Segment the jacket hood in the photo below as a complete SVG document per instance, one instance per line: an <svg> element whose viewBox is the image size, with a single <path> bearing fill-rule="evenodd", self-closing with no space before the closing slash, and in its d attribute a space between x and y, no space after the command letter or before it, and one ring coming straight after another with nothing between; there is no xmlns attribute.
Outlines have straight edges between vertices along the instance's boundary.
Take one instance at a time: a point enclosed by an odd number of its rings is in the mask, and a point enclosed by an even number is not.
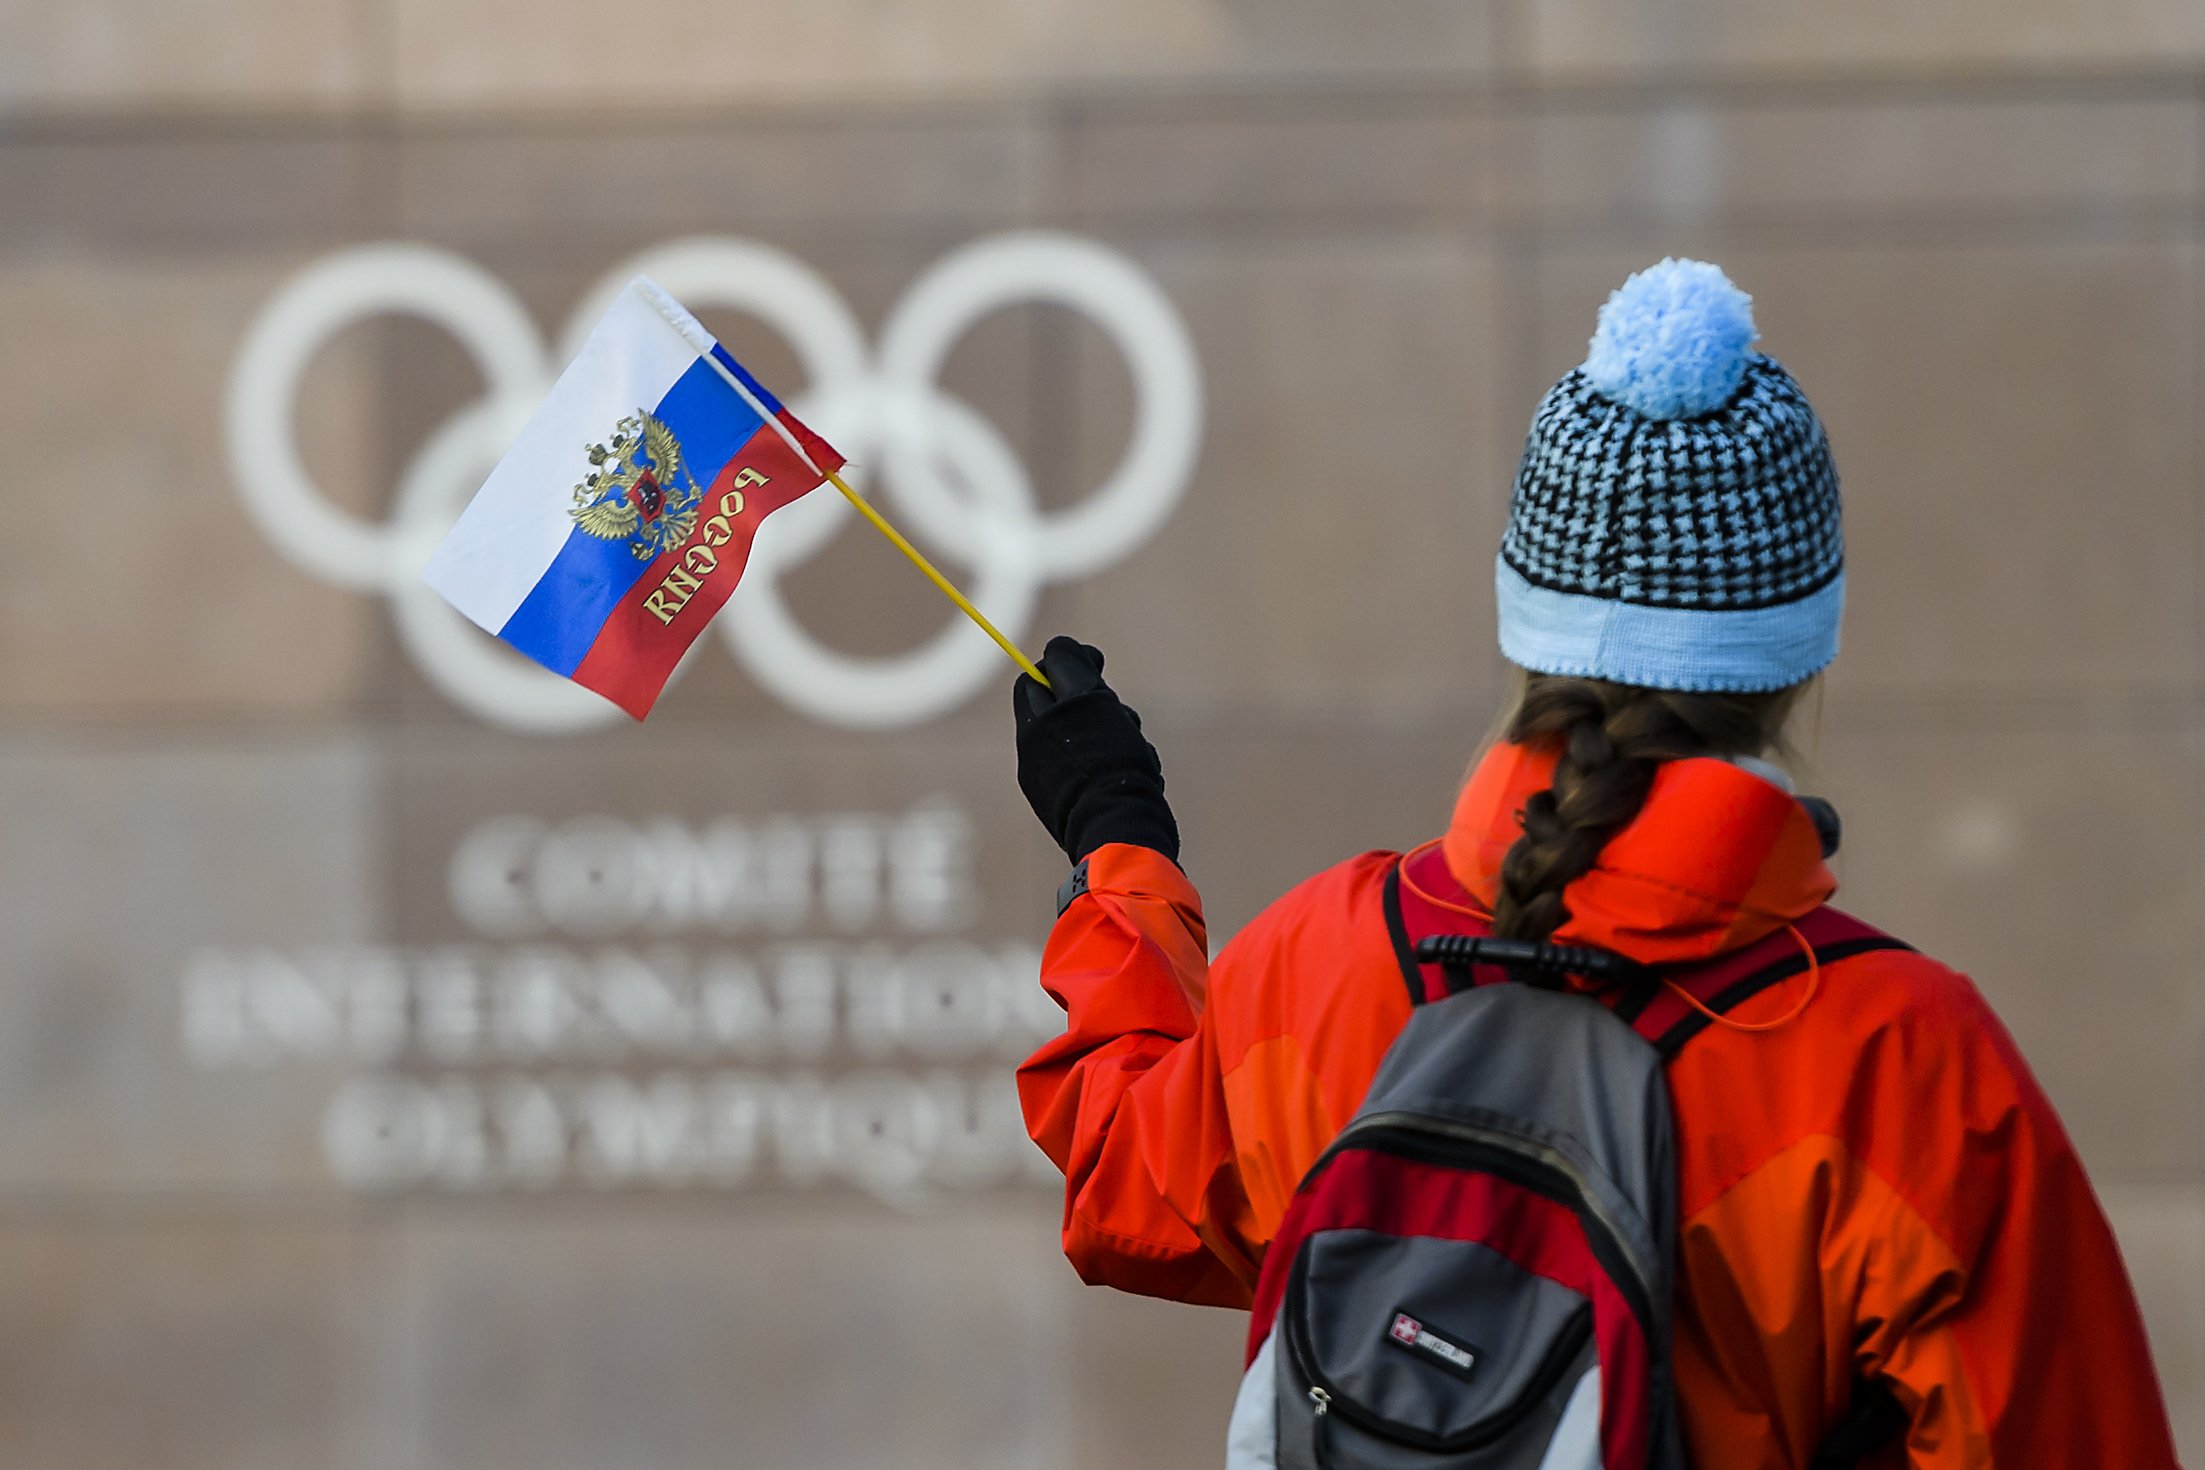
<svg viewBox="0 0 2205 1470"><path fill-rule="evenodd" d="M1836 890L1813 819L1797 798L1768 779L1720 759L1693 758L1662 763L1639 815L1606 845L1593 868L1563 890L1569 917L1553 936L1557 942L1599 945L1645 963L1672 963L1706 958L1746 945L1822 906ZM1490 908L1498 894L1501 863L1521 832L1521 813L1528 798L1550 786L1558 751L1501 743L1481 760L1461 794L1442 849L1449 869L1466 890Z"/></svg>

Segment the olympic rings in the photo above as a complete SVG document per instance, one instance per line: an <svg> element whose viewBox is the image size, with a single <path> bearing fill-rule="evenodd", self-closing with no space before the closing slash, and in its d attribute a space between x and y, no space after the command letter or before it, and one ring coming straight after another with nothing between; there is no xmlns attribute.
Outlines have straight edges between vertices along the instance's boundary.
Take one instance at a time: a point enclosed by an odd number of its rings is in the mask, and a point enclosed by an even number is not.
<svg viewBox="0 0 2205 1470"><path fill-rule="evenodd" d="M467 260L424 245L376 243L343 251L311 266L276 291L247 332L227 388L227 441L241 502L275 548L307 571L344 587L387 595L402 643L443 696L493 725L540 734L587 729L618 719L614 706L514 654L447 606L419 577L431 551L619 289L636 273L649 274L694 309L735 308L759 319L787 340L809 381L790 406L853 459L852 483L870 495L860 469L872 465L916 533L973 571L973 597L1013 639L1022 635L1046 583L1090 575L1128 555L1170 516L1190 480L1201 434L1201 378L1188 329L1158 285L1129 261L1090 240L1022 231L972 241L931 266L886 318L876 358L847 304L831 285L794 257L755 242L718 238L679 239L642 252L605 274L579 301L552 354L526 311L504 284ZM1135 388L1134 426L1119 464L1080 505L1045 515L1016 453L988 419L942 390L936 377L960 337L989 312L1029 299L1056 303L1088 316L1124 354ZM779 595L779 579L821 550L853 513L839 497L815 493L777 513L762 529L746 577L719 623L724 643L781 702L824 723L872 729L919 723L952 709L1003 672L998 649L960 617L910 654L860 659L823 646L796 621ZM303 372L319 349L351 322L384 313L416 314L449 332L478 362L488 391L435 429L402 475L387 524L366 524L331 504L302 464L294 433Z"/></svg>
<svg viewBox="0 0 2205 1470"><path fill-rule="evenodd" d="M1110 336L1126 358L1136 393L1134 429L1122 459L1102 486L1076 511L1034 525L1043 575L1053 580L1090 575L1121 559L1162 525L1192 472L1202 411L1200 379L1183 324L1152 281L1129 262L1095 243L1063 236L1026 234L979 242L947 257L917 283L882 328L881 377L901 404L915 406L964 331L990 311L1024 298L1050 301L1086 313ZM980 548L962 543L966 527L977 524L923 456L909 467L919 473L904 489L921 528L970 557ZM915 412L909 424L923 436L931 420Z"/></svg>
<svg viewBox="0 0 2205 1470"><path fill-rule="evenodd" d="M306 366L319 348L350 323L379 312L419 315L449 331L472 355L488 380L492 400L513 405L541 397L548 387L541 339L522 305L496 279L468 261L424 246L396 244L361 247L324 260L295 277L264 310L249 331L229 385L226 428L229 453L246 508L278 548L309 570L348 588L379 591L419 572L397 553L398 527L367 527L328 503L300 459L294 435L296 396Z"/></svg>

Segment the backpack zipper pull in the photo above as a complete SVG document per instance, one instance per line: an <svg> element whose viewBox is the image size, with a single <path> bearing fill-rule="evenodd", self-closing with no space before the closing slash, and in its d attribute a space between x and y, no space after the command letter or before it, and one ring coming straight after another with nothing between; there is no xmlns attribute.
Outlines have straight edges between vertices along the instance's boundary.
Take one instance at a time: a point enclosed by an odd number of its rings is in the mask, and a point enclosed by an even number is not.
<svg viewBox="0 0 2205 1470"><path fill-rule="evenodd" d="M1311 1386L1307 1395L1315 1407L1311 1441L1311 1449L1318 1470L1332 1470L1328 1431L1331 1396L1323 1387Z"/></svg>

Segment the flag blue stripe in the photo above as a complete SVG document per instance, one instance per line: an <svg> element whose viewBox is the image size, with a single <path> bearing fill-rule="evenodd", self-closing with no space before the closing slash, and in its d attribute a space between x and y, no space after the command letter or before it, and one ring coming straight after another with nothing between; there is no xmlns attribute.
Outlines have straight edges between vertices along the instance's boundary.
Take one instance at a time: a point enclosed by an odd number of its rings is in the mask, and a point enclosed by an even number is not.
<svg viewBox="0 0 2205 1470"><path fill-rule="evenodd" d="M596 641L604 624L652 563L633 554L627 541L607 541L576 528L542 577L500 631L498 636L562 676L571 676ZM652 410L675 433L688 474L703 490L765 425L760 418L702 357L681 376ZM576 433L594 441L610 437L613 425L575 425Z"/></svg>
<svg viewBox="0 0 2205 1470"><path fill-rule="evenodd" d="M712 350L715 357L733 372L767 410L771 414L778 416L784 412L782 404L722 346L715 343Z"/></svg>

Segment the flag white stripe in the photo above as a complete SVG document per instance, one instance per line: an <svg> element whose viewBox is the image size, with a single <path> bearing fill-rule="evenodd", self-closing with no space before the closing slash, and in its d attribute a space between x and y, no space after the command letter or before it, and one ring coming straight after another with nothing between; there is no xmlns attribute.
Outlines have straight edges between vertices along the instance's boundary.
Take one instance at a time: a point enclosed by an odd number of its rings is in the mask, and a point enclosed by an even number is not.
<svg viewBox="0 0 2205 1470"><path fill-rule="evenodd" d="M572 489L589 472L588 447L609 439L619 418L654 408L694 364L698 354L687 334L676 329L647 295L631 289L621 294L458 520L423 572L427 581L473 621L494 634L502 629L549 569L572 534Z"/></svg>

